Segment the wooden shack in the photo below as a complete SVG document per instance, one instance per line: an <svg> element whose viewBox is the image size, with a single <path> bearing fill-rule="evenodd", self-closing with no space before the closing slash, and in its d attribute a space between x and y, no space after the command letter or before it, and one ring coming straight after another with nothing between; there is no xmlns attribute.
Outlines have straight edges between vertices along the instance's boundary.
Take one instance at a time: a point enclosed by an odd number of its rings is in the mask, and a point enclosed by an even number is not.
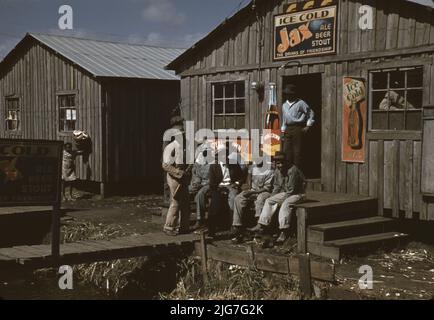
<svg viewBox="0 0 434 320"><path fill-rule="evenodd" d="M0 123L0 138L13 138L60 140L72 142L72 131L77 130L85 130L92 138L93 150L89 162L89 169L82 163L82 159L78 158L78 173L81 180L98 187L102 194L111 191L133 189L141 190L153 188L160 191L162 182L160 167L162 135L168 125L170 112L179 103L179 79L173 72L164 70L164 66L179 55L183 50L100 41L61 36L34 34L27 34L0 64L0 115L5 116Z"/></svg>
<svg viewBox="0 0 434 320"><path fill-rule="evenodd" d="M184 116L195 122L196 128L211 128L215 130L227 128L263 128L268 96L263 99L251 88L261 82L266 89L270 83L277 83L278 105L282 105L282 87L288 83L296 84L301 98L310 104L316 114L316 127L305 139L304 170L314 189L329 192L368 196L378 199L378 213L396 218L407 219L434 220L434 168L432 142L434 138L433 120L434 112L429 106L434 104L434 15L432 8L409 1L351 0L316 0L303 2L287 0L256 0L251 2L168 65L167 69L174 70L181 78L181 94ZM348 135L353 121L358 122L357 137L360 141L348 151ZM352 101L348 92L355 84L359 89L362 100ZM348 113L355 102L360 111L356 117L348 119Z"/></svg>

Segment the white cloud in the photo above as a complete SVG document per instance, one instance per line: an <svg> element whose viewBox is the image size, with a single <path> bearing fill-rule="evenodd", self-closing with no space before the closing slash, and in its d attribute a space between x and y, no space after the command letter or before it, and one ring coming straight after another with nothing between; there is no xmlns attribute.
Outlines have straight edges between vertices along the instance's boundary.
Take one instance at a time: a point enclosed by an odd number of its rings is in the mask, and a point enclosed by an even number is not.
<svg viewBox="0 0 434 320"><path fill-rule="evenodd" d="M166 24L175 25L180 25L184 23L187 18L185 14L177 11L176 6L169 0L147 0L147 6L143 12L143 17L146 21Z"/></svg>
<svg viewBox="0 0 434 320"><path fill-rule="evenodd" d="M183 42L184 42L183 46L188 47L192 46L194 44L205 36L205 34L203 33L197 32L199 33L187 34L183 37Z"/></svg>
<svg viewBox="0 0 434 320"><path fill-rule="evenodd" d="M166 42L164 38L160 33L152 32L148 34L145 40L146 44L160 46L164 44L166 44Z"/></svg>
<svg viewBox="0 0 434 320"><path fill-rule="evenodd" d="M142 35L136 34L130 34L128 37L124 38L125 41L132 44L143 44L157 46L177 48L187 48L191 46L199 40L206 34L202 33L195 33L169 37L167 34L163 34L158 32L152 32Z"/></svg>
<svg viewBox="0 0 434 320"><path fill-rule="evenodd" d="M57 28L52 28L47 32L50 34L64 36L70 36L80 38L91 38L92 35L88 30L79 28L75 28L72 30L61 30Z"/></svg>

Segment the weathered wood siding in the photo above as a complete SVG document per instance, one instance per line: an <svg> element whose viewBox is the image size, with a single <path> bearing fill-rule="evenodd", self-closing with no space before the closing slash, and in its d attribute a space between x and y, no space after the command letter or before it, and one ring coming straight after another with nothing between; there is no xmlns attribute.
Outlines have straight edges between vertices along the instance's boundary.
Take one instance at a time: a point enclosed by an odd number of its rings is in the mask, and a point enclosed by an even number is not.
<svg viewBox="0 0 434 320"><path fill-rule="evenodd" d="M349 164L341 161L342 101L342 81L344 76L356 76L368 79L368 70L390 67L424 66L424 105L434 104L434 72L433 62L434 44L434 12L423 7L402 1L361 0L340 0L338 31L338 54L333 56L298 59L299 64L293 63L282 69L278 68L286 62L272 62L273 16L284 12L284 5L293 1L271 0L258 4L259 19L252 13L228 21L223 32L206 42L203 47L179 66L177 72L182 76L181 91L185 118L195 121L197 128L212 128L211 83L217 81L243 80L246 84L246 128L262 128L266 103L259 103L256 93L249 91L249 82L262 80L267 87L269 82L276 82L280 93L283 76L321 73L323 90L322 104L322 182L325 191L379 196L381 213L391 212L394 217L412 218L416 212L422 220L434 220L434 204L423 198L420 191L421 146L422 132L369 133L366 160L365 164ZM363 31L358 27L360 5L371 5L374 9L374 29ZM278 104L282 103L280 94Z"/></svg>
<svg viewBox="0 0 434 320"><path fill-rule="evenodd" d="M90 157L91 175L91 181L102 182L102 159L100 99L100 86L95 79L79 68L35 41L25 43L8 67L0 76L0 113L2 121L0 121L0 137L5 138L39 139L58 140L72 142L72 134L59 132L57 94L63 91L76 91L78 104L77 113L77 129L84 130L91 135L93 143L93 152ZM9 95L16 95L20 98L21 114L20 132L5 132L5 97ZM86 179L84 167L79 156L77 164L77 172L80 179Z"/></svg>
<svg viewBox="0 0 434 320"><path fill-rule="evenodd" d="M106 125L104 129L107 147L104 165L107 168L106 172L105 181L110 184L141 182L144 188L148 182L148 187L155 183L162 183L161 159L162 141L164 130L168 128L171 111L176 107L179 101L180 81L170 81L106 79L102 81L103 101Z"/></svg>
<svg viewBox="0 0 434 320"><path fill-rule="evenodd" d="M309 64L331 60L354 59L358 56L373 55L377 53L381 56L387 50L400 50L408 48L414 49L421 46L434 45L434 12L421 6L403 1L363 0L341 0L339 6L338 39L338 56L305 58L300 61L304 64ZM178 68L178 72L185 76L212 72L214 73L238 70L257 69L260 62L265 67L279 66L285 62L273 63L273 19L274 15L283 13L285 5L296 1L274 0L269 0L258 3L259 20L253 13L235 18L229 21L224 32L207 42L207 46ZM363 5L369 5L373 7L373 13L374 29L362 31L359 27L359 8ZM259 45L262 38L263 46Z"/></svg>

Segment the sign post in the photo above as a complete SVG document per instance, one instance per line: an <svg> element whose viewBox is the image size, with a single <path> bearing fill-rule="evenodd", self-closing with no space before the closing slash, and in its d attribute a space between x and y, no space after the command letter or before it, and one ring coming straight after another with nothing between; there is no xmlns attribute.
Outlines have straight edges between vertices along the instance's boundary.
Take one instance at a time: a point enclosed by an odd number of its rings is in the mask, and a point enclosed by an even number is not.
<svg viewBox="0 0 434 320"><path fill-rule="evenodd" d="M57 258L60 253L60 215L61 193L61 176L63 141L57 141L31 140L11 139L0 139L0 207L21 206L53 206L52 225L52 257Z"/></svg>

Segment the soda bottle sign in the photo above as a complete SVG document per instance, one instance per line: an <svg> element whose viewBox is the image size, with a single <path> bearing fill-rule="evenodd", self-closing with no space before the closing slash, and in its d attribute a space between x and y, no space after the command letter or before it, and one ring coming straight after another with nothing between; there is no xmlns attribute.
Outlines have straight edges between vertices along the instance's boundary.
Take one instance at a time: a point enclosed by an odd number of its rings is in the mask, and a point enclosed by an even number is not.
<svg viewBox="0 0 434 320"><path fill-rule="evenodd" d="M268 153L269 155L274 156L280 149L281 140L280 137L280 121L279 114L277 106L277 88L275 83L270 83L268 90L268 108L266 114L265 124L264 129L272 131L264 134L264 152Z"/></svg>

